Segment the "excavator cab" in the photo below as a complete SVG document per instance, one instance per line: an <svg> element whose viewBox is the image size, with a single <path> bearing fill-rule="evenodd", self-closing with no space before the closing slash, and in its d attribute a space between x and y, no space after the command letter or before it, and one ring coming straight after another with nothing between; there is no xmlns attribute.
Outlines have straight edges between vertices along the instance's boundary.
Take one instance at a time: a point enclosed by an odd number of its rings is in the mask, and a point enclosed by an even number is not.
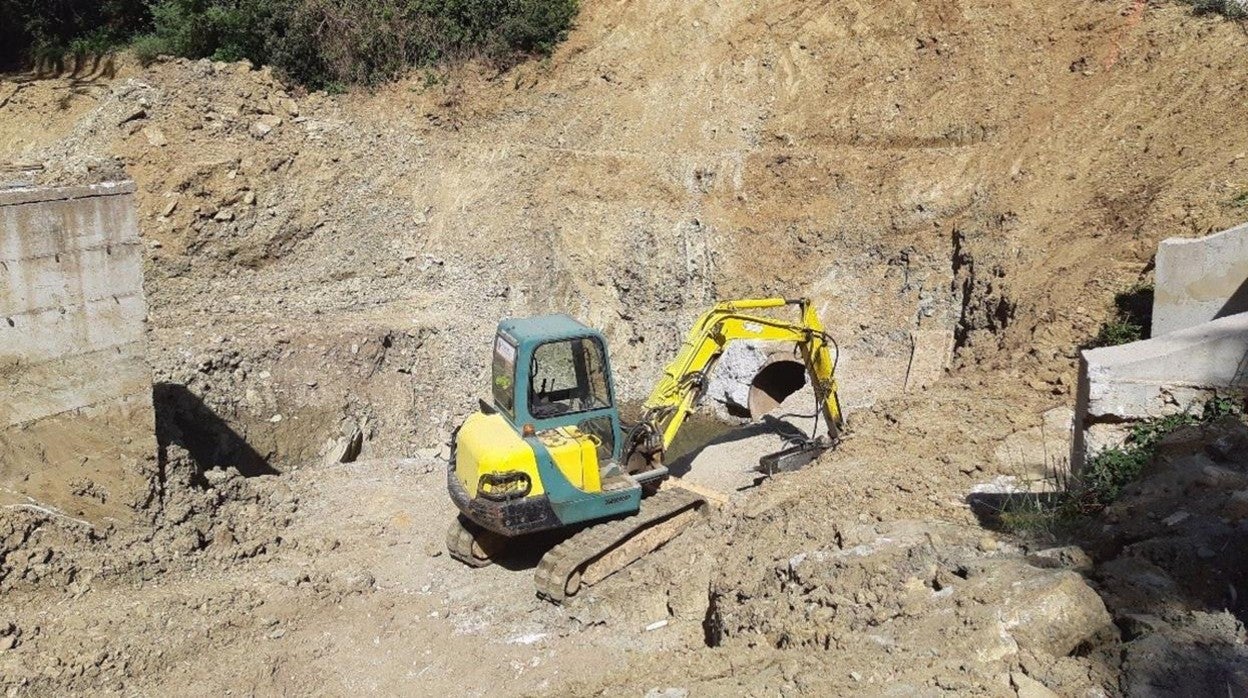
<svg viewBox="0 0 1248 698"><path fill-rule="evenodd" d="M619 414L614 402L612 380L604 341L598 333L566 316L548 316L505 323L496 336L492 368L495 406L511 418L513 425L530 425L535 432L573 426L593 440L600 460L609 460L616 455L616 445L619 441Z"/></svg>

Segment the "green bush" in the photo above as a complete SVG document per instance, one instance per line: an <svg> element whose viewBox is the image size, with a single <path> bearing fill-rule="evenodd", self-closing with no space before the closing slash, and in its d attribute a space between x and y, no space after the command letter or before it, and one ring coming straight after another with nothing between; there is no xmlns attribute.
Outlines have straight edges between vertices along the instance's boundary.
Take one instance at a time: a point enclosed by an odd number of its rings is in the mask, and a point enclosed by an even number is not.
<svg viewBox="0 0 1248 698"><path fill-rule="evenodd" d="M147 60L161 54L230 61L248 58L257 63L268 63L270 43L294 4L289 0L158 0L150 5L152 31L135 38L134 47L140 59Z"/></svg>
<svg viewBox="0 0 1248 698"><path fill-rule="evenodd" d="M1208 400L1199 414L1185 413L1147 420L1135 424L1121 447L1104 450L1089 459L1081 472L1078 487L1084 495L1082 499L1100 506L1106 505L1117 499L1125 486L1136 479L1145 465L1156 455L1158 443L1166 436L1181 427L1209 423L1224 416L1242 413L1241 404L1229 398L1222 397Z"/></svg>
<svg viewBox="0 0 1248 698"><path fill-rule="evenodd" d="M124 42L147 26L146 0L0 0L0 67L11 68L23 62L59 61L68 54L99 54Z"/></svg>
<svg viewBox="0 0 1248 698"><path fill-rule="evenodd" d="M1143 469L1156 455L1158 445L1165 436L1184 426L1207 424L1225 416L1244 414L1243 401L1218 396L1205 403L1199 414L1185 413L1140 422L1134 425L1122 446L1103 450L1087 460L1077 480L1058 477L1059 491L1039 493L1025 492L1011 495L996 514L1002 529L1027 537L1055 539L1119 498L1124 488L1138 478Z"/></svg>
<svg viewBox="0 0 1248 698"><path fill-rule="evenodd" d="M13 39L3 44L9 62L51 52L63 52L76 43L80 49L105 50L121 41L130 41L142 61L162 54L220 60L248 59L257 64L271 64L296 81L315 88L347 84L372 84L391 79L411 67L475 55L506 64L524 55L545 53L566 36L577 11L577 0L109 0L91 3L80 0L0 0L0 37Z"/></svg>

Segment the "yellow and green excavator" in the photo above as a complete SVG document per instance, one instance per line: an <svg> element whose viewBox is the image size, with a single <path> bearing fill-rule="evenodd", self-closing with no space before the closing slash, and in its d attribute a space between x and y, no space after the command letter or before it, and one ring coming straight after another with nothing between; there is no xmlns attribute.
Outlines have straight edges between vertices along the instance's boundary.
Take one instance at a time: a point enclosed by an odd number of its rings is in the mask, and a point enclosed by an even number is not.
<svg viewBox="0 0 1248 698"><path fill-rule="evenodd" d="M563 314L505 320L499 324L493 347L491 397L455 431L447 478L450 495L460 512L448 531L447 544L451 556L474 567L488 565L518 537L542 531L571 528L577 532L549 551L536 567L538 596L558 603L635 561L677 535L705 506L706 500L688 489L658 487L670 475L663 457L705 390L709 373L729 343L740 340L792 343L811 384L828 432L761 459L759 467L765 474L802 467L835 443L843 425L835 378L836 348L809 300L776 298L719 302L699 319L642 407L641 419L630 425L621 421L603 334ZM801 317L793 322L759 311L795 306ZM789 393L802 385L784 387Z"/></svg>

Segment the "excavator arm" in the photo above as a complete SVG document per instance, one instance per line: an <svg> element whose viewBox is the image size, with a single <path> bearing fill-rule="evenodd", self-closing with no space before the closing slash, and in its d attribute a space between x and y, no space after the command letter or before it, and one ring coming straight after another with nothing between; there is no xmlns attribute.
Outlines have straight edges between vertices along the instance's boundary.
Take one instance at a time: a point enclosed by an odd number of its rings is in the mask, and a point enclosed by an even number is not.
<svg viewBox="0 0 1248 698"><path fill-rule="evenodd" d="M834 440L843 424L835 377L836 345L826 333L809 299L774 298L720 302L703 315L694 325L676 356L665 369L663 376L643 405L642 419L633 435L633 447L651 458L666 451L702 395L709 373L729 343L738 340L756 340L794 342L800 351L818 403L827 423L830 437ZM792 305L799 306L801 319L794 322L749 312Z"/></svg>

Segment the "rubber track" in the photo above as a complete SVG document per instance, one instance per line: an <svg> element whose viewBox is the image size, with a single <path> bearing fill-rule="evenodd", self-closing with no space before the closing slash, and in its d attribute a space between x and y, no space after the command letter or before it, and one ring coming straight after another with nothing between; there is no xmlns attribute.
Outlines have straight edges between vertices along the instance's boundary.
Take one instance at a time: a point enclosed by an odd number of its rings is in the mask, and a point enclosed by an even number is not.
<svg viewBox="0 0 1248 698"><path fill-rule="evenodd" d="M491 565L491 561L478 559L473 555L474 533L464 525L461 519L457 516L452 522L448 530L446 542L449 555L453 558L473 567L483 567Z"/></svg>
<svg viewBox="0 0 1248 698"><path fill-rule="evenodd" d="M599 524L583 530L556 546L543 556L536 569L535 578L538 596L556 603L562 603L566 595L565 591L568 580L576 571L584 569L617 546L626 542L635 534L659 522L690 509L705 505L705 499L694 493L680 488L664 490L642 501L640 510L629 517Z"/></svg>

